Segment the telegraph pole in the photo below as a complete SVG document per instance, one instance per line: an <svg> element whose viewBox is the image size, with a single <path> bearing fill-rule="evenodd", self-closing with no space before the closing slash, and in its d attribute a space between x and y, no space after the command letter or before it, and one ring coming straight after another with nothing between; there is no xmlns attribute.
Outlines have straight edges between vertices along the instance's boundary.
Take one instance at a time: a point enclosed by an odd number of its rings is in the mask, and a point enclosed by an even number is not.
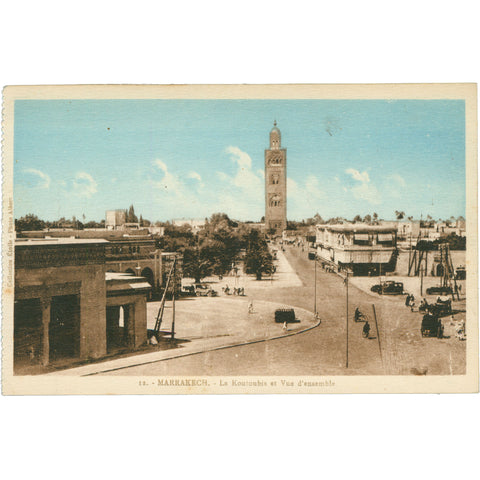
<svg viewBox="0 0 480 480"><path fill-rule="evenodd" d="M314 260L315 264L314 269L315 274L314 275L314 313L316 317L317 311L317 299L316 301L317 293L317 256L315 252L315 256Z"/></svg>
<svg viewBox="0 0 480 480"><path fill-rule="evenodd" d="M173 341L175 338L175 300L176 280L176 273L175 269L176 263L176 256L174 257L173 270L173 289L172 298L173 302L172 309L172 325L171 340Z"/></svg>
<svg viewBox="0 0 480 480"><path fill-rule="evenodd" d="M346 368L348 368L348 337L349 333L348 314L348 290L349 282L348 280L349 276L349 272L347 268L345 281L346 283Z"/></svg>

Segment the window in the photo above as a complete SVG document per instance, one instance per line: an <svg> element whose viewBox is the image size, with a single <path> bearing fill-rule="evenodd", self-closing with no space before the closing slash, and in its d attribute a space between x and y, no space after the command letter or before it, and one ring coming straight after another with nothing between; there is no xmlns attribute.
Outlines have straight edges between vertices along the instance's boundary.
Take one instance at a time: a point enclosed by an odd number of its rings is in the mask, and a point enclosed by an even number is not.
<svg viewBox="0 0 480 480"><path fill-rule="evenodd" d="M281 199L280 195L276 194L275 194L271 196L270 201L270 206L276 207L281 205Z"/></svg>
<svg viewBox="0 0 480 480"><path fill-rule="evenodd" d="M279 184L279 175L277 174L275 174L271 176L271 184L275 185Z"/></svg>

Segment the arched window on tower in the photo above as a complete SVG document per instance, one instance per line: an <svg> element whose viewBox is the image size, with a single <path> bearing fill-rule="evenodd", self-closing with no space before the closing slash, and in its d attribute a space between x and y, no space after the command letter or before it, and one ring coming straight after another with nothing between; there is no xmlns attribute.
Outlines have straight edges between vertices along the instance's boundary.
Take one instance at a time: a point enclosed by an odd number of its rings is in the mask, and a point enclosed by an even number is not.
<svg viewBox="0 0 480 480"><path fill-rule="evenodd" d="M275 194L271 196L270 201L270 206L275 207L280 206L281 204L281 199L280 195L276 194Z"/></svg>
<svg viewBox="0 0 480 480"><path fill-rule="evenodd" d="M279 183L279 175L277 174L273 174L271 177L271 184L276 185Z"/></svg>

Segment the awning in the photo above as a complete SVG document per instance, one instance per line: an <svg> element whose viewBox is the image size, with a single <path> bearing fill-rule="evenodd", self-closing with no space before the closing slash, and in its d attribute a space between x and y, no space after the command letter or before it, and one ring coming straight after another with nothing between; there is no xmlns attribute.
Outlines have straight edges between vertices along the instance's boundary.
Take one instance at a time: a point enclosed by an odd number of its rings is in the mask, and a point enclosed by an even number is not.
<svg viewBox="0 0 480 480"><path fill-rule="evenodd" d="M363 233L355 233L354 235L354 239L357 240L364 241L368 241L369 239L369 234Z"/></svg>
<svg viewBox="0 0 480 480"><path fill-rule="evenodd" d="M392 235L393 234L378 234L378 241L381 242L389 242L393 240Z"/></svg>

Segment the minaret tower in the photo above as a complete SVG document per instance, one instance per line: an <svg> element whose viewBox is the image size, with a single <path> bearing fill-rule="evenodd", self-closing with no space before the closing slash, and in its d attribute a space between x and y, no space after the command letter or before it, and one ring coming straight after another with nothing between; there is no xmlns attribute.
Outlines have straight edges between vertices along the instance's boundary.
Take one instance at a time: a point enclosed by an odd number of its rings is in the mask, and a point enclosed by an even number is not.
<svg viewBox="0 0 480 480"><path fill-rule="evenodd" d="M280 234L287 228L286 209L286 149L281 147L281 134L274 120L274 126L270 133L270 148L265 150L265 225L267 232L275 231L275 234Z"/></svg>

